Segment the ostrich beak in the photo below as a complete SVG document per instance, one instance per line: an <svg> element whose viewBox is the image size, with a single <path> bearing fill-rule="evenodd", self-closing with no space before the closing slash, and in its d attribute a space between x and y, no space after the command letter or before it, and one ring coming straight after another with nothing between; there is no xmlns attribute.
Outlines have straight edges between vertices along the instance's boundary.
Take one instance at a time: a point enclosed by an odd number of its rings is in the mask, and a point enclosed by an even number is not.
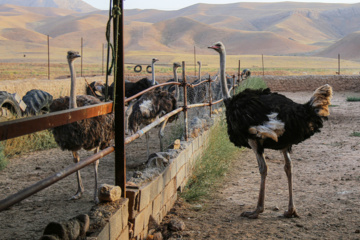
<svg viewBox="0 0 360 240"><path fill-rule="evenodd" d="M215 45L214 46L210 46L207 48L211 49L215 49L215 50L219 48Z"/></svg>

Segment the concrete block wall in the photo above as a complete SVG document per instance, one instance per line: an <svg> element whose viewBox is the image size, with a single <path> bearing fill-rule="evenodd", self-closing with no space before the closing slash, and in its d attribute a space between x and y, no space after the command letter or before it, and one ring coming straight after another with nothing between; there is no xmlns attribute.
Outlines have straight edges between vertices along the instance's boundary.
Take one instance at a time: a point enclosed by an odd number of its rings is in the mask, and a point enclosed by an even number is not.
<svg viewBox="0 0 360 240"><path fill-rule="evenodd" d="M146 239L149 229L148 227L151 216L159 224L176 202L178 191L182 191L188 180L191 177L194 165L208 145L211 128L190 141L185 149L180 152L175 159L171 159L170 163L163 172L145 185L138 188L134 187L127 188L126 195L126 200L123 204L109 219L107 224L94 236L86 238L89 240L141 240Z"/></svg>
<svg viewBox="0 0 360 240"><path fill-rule="evenodd" d="M146 239L148 231L148 226L151 215L154 218L156 222L160 223L173 206L177 198L178 190L182 191L188 180L191 177L195 162L201 155L208 145L210 130L204 132L196 138L192 140L184 150L179 153L177 157L171 160L171 162L162 173L144 186L143 186L138 189L131 189L127 190L127 198L129 198L129 220L133 225L132 239L141 240Z"/></svg>

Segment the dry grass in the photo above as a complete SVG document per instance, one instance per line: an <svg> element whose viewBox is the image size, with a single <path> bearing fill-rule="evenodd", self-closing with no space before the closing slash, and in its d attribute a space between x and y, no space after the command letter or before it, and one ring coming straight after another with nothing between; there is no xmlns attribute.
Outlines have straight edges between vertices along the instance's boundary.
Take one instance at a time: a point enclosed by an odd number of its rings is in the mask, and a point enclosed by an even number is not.
<svg viewBox="0 0 360 240"><path fill-rule="evenodd" d="M130 64L126 64L125 71L126 76L146 74L146 66L150 65L151 58L156 57L160 59L156 66L156 72L160 75L167 75L172 76L172 63L185 61L186 65L186 70L188 75L195 75L194 61L201 61L203 65L202 70L202 74L212 74L218 72L219 59L217 55L197 55L195 59L193 54L180 54L164 52L155 52L134 51L126 53L125 62ZM293 75L334 75L338 70L338 63L337 59L317 57L299 56L264 56L264 75L276 75L280 76ZM34 78L39 79L48 79L48 69L45 56L41 58L29 59L29 62L14 63L8 62L2 62L0 66L0 80L8 80ZM239 62L241 63L241 69L250 68L253 75L263 75L261 55L227 55L227 72L230 74L237 74ZM103 71L102 60L88 60L83 62L83 76L102 75ZM52 79L68 77L69 73L68 66L66 63L57 63L50 64L50 78ZM360 71L360 63L355 61L341 60L341 74L348 75L357 75ZM135 65L133 63L138 64L142 64L143 68L142 73L134 73L133 69ZM76 63L77 75L80 76L81 67L80 61ZM97 54L88 52L87 55L94 56ZM196 73L198 70L198 66L196 66Z"/></svg>

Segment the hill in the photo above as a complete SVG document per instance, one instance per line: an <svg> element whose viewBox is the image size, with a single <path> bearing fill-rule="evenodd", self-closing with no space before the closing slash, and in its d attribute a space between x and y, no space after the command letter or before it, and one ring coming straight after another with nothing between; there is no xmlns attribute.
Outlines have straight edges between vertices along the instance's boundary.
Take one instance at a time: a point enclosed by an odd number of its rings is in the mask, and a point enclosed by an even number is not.
<svg viewBox="0 0 360 240"><path fill-rule="evenodd" d="M330 58L334 58L338 57L338 54L340 54L342 59L347 59L356 60L360 61L360 53L359 55L360 49L359 43L360 41L360 31L358 31L350 34L324 50L316 54L316 56L326 57Z"/></svg>
<svg viewBox="0 0 360 240"><path fill-rule="evenodd" d="M349 50L349 46L356 46L357 38L352 34L360 31L360 4L336 4L314 3L283 2L279 3L244 3L222 4L197 4L175 11L147 10L131 9L124 12L125 25L124 30L125 51L164 51L184 53L191 53L195 45L200 53L208 54L207 46L221 39L227 47L228 54L302 55L324 54L322 56L333 56L331 50L341 52L350 59L360 59L360 52ZM47 34L50 38L50 45L54 52L62 52L66 49L79 49L81 38L84 38L84 47L89 55L100 58L99 53L106 41L105 36L106 25L108 18L108 11L89 11L97 9L87 8L81 0L72 1L50 0L35 0L26 2L18 0L11 1L11 5L9 0L0 0L0 50L2 54L1 59L9 59L15 53L20 55L32 49L37 51L43 47L42 52L47 50ZM343 40L347 44L340 44Z"/></svg>

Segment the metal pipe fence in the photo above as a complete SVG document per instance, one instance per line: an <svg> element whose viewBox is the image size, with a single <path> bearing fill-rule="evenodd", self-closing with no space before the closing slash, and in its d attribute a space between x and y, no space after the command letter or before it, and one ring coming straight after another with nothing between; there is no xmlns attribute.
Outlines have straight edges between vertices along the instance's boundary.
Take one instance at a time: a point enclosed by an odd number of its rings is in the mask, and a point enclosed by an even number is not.
<svg viewBox="0 0 360 240"><path fill-rule="evenodd" d="M113 113L113 103L108 102L92 106L84 107L52 113L40 116L26 118L0 123L0 141L28 134L66 124L84 119L93 117L105 114L109 114ZM169 85L178 85L183 88L184 96L183 105L175 110L165 115L138 131L130 137L125 138L125 145L130 143L139 138L159 124L180 112L184 112L184 121L185 127L184 132L185 140L188 140L188 117L187 113L188 109L211 106L209 114L211 117L212 106L222 102L222 99L212 102L212 91L211 84L213 81L209 74L209 79L205 80L193 85L186 82L185 67L185 62L183 62L183 83L170 82L157 85L149 88L129 98L125 99L126 103L154 89ZM58 181L83 168L103 157L115 151L114 145L101 151L75 164L70 165L61 171L50 176L0 201L0 212L15 204L50 186ZM198 86L209 82L208 95L208 102L202 103L197 103L188 105L187 100L187 88Z"/></svg>

